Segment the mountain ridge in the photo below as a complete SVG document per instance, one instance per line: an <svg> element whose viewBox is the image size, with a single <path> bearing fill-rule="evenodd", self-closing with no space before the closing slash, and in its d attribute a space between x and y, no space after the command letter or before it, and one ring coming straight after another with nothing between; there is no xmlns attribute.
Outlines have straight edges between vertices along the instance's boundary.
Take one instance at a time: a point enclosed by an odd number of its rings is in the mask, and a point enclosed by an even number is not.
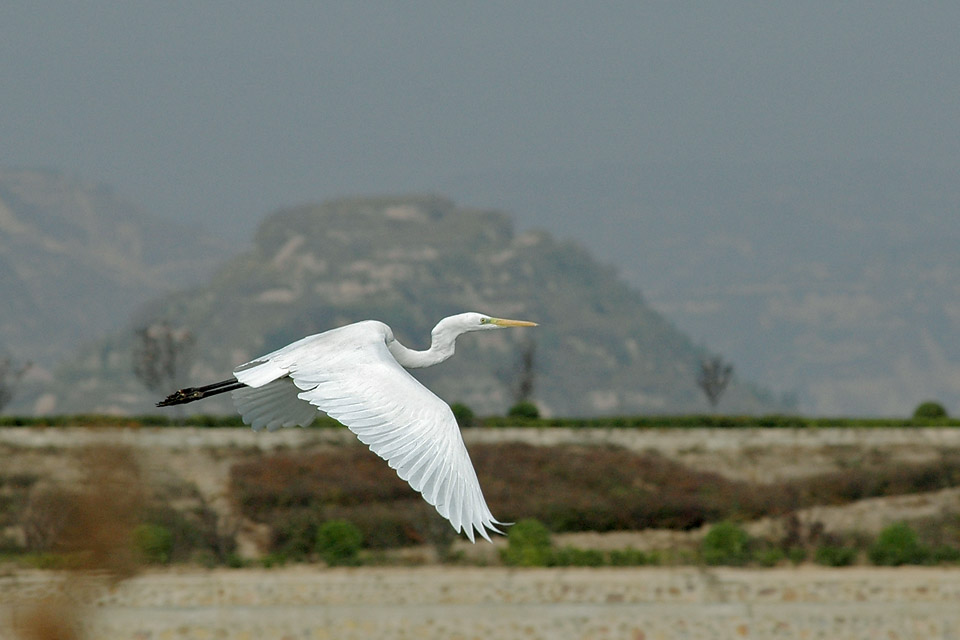
<svg viewBox="0 0 960 640"><path fill-rule="evenodd" d="M478 202L516 212L522 227L561 226L603 260L617 264L626 281L642 288L648 302L698 342L702 341L735 363L740 374L796 396L801 412L816 415L903 416L924 400L936 398L953 414L960 409L960 343L955 338L960 328L960 264L955 255L960 242L960 181L955 171L933 166L874 161L843 160L812 162L786 160L767 164L702 162L621 164L464 177L440 186L466 204Z"/></svg>
<svg viewBox="0 0 960 640"><path fill-rule="evenodd" d="M468 336L458 341L456 358L414 374L449 402L464 402L480 413L499 414L512 402L518 353L530 339L537 345L534 399L547 414L562 415L703 411L708 407L695 383L699 360L707 354L646 305L641 295L574 242L559 242L542 230L515 234L510 216L492 210L460 208L441 196L423 195L343 199L282 209L266 217L255 234L252 248L228 260L204 286L163 296L142 309L140 320L163 320L194 333L198 357L177 386L192 386L224 377L236 365L302 337L357 320L376 318L391 324L398 339L414 348L424 348L432 326L444 315L470 310L540 322L538 329ZM55 402L56 411L146 412L155 400L129 374L131 332L113 334L57 373L63 393ZM729 411L762 412L783 408L748 384L734 384L722 402ZM198 411L230 411L228 403L211 401Z"/></svg>
<svg viewBox="0 0 960 640"><path fill-rule="evenodd" d="M6 302L0 310L0 347L20 361L32 361L38 370L49 370L62 355L85 341L100 338L104 331L123 326L130 312L160 292L199 281L228 250L227 245L216 238L185 226L158 221L108 188L50 171L30 169L0 169L0 267L5 275L0 284L0 298Z"/></svg>

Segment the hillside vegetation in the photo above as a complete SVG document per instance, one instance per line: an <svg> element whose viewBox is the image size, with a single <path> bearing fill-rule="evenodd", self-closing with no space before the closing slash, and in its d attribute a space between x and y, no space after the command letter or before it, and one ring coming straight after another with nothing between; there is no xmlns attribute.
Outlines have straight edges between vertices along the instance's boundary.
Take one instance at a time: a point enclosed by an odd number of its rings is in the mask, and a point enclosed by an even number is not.
<svg viewBox="0 0 960 640"><path fill-rule="evenodd" d="M310 334L369 317L388 322L400 340L413 348L426 348L431 327L443 316L467 310L538 321L539 328L461 337L455 359L415 374L448 402L463 402L482 415L502 413L514 402L519 352L535 341L535 401L547 415L591 415L703 411L707 405L695 383L700 360L707 354L645 303L643 297L579 246L557 241L543 231L515 234L510 218L500 212L460 209L446 199L428 196L344 200L278 211L263 222L252 249L227 262L204 287L160 298L143 314L189 330L197 338L193 364L177 387L221 379L238 364ZM156 400L131 377L130 331L96 345L59 372L58 412L146 412ZM733 384L723 399L725 409L749 414L777 410L779 405L747 383ZM210 401L202 410L230 412L229 402Z"/></svg>

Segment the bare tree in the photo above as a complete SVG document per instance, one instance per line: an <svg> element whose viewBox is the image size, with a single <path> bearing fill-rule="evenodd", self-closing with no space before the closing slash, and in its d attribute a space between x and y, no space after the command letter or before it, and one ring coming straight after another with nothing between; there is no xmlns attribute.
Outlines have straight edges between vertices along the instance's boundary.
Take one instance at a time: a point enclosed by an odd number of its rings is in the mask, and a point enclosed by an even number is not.
<svg viewBox="0 0 960 640"><path fill-rule="evenodd" d="M704 392L711 406L715 408L732 377L733 371L733 365L724 363L721 357L717 356L701 362L700 372L697 379L697 384Z"/></svg>
<svg viewBox="0 0 960 640"><path fill-rule="evenodd" d="M507 415L512 417L531 418L538 418L540 414L539 409L532 399L535 377L535 344L534 340L529 340L521 348L517 371L517 381L514 390L514 405L509 408Z"/></svg>
<svg viewBox="0 0 960 640"><path fill-rule="evenodd" d="M536 346L534 340L528 340L521 348L518 366L518 377L514 395L515 404L530 402L534 391L535 373L535 356Z"/></svg>
<svg viewBox="0 0 960 640"><path fill-rule="evenodd" d="M27 370L31 367L31 363L19 365L10 356L5 356L0 359L0 412L6 407L14 397L18 383Z"/></svg>
<svg viewBox="0 0 960 640"><path fill-rule="evenodd" d="M188 369L194 343L194 338L191 332L185 329L174 329L165 320L136 330L133 348L133 371L140 381L151 391L159 391L173 387L178 378Z"/></svg>

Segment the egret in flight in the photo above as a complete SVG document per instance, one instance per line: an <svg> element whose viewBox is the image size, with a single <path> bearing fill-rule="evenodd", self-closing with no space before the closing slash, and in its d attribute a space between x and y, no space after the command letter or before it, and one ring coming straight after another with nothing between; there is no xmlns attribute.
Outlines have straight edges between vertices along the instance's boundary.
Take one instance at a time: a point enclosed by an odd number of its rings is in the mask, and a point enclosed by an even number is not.
<svg viewBox="0 0 960 640"><path fill-rule="evenodd" d="M502 534L495 525L504 524L493 517L483 497L479 483L451 408L408 373L405 368L424 368L444 361L454 354L456 337L468 332L510 327L532 327L537 323L497 318L473 312L444 317L432 330L431 347L423 351L409 349L396 340L390 326L377 321L362 321L307 337L235 368L233 378L209 385L178 390L157 404L161 406L184 404L229 391L244 423L256 430L309 425L320 410L345 425L444 517L448 519L458 533L462 530L473 543L475 531L489 541L488 530Z"/></svg>

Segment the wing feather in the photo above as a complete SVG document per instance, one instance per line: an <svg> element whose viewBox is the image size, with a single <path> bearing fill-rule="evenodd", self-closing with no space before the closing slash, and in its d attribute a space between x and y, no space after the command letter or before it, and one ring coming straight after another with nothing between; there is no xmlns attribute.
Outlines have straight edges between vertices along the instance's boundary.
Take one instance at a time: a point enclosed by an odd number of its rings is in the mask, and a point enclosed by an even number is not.
<svg viewBox="0 0 960 640"><path fill-rule="evenodd" d="M296 397L297 390L289 378L280 378L258 387L245 387L231 392L233 400L245 424L250 424L255 431L265 428L272 431L282 427L306 426L313 422L317 414L316 408Z"/></svg>
<svg viewBox="0 0 960 640"><path fill-rule="evenodd" d="M386 346L390 329L378 322L363 322L306 338L240 367L234 372L238 380L249 387L233 392L235 402L245 421L256 428L300 425L304 418L302 407L308 407L313 415L317 408L343 423L417 491L458 531L463 531L472 542L476 532L489 541L488 531L500 532L487 505L455 419L449 407L398 364Z"/></svg>

